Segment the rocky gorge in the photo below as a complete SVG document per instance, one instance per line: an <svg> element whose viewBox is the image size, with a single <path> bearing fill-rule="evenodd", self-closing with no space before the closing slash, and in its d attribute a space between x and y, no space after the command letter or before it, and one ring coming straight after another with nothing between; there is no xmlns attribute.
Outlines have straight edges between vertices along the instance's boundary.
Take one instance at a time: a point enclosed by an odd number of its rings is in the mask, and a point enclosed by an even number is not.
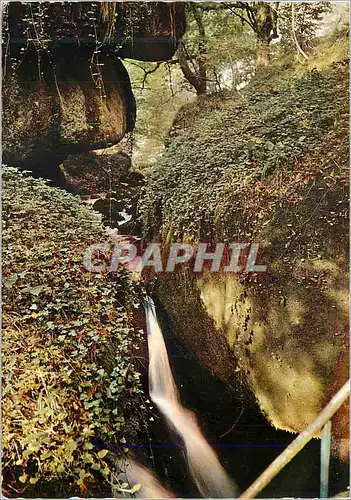
<svg viewBox="0 0 351 500"><path fill-rule="evenodd" d="M182 2L10 2L3 14L3 125L4 331L4 495L9 496L138 496L142 484L111 480L120 473L120 457L133 457L154 473L156 484L166 496L198 497L204 476L211 483L211 466L198 482L191 478L183 447L188 425L177 425L167 409L167 426L162 419L163 392L154 403L149 363L147 316L160 323L163 367L172 383L181 423L187 413L209 457L218 456L240 490L244 490L296 436L312 423L349 377L348 294L348 119L348 60L343 55L316 66L286 64L254 75L242 89L209 93L180 108L153 168L140 171L133 166L132 143L139 103L125 61L163 62L179 56L178 48L185 36L187 8ZM170 272L157 273L153 265L138 275L121 266L113 272L87 272L81 260L89 245L102 245L95 256L98 264L110 261L115 243L136 242L141 248L157 242L164 261L172 244L207 245L208 251L223 243L258 244L257 262L268 267L263 273L246 273L244 248L237 272L211 272L210 263L200 273L183 263ZM319 441L313 439L305 449L262 494L312 497L319 493ZM330 490L334 495L348 486L349 430L348 402L332 417ZM345 45L345 33L341 31L333 42ZM133 465L141 477L150 479L141 466ZM151 377L163 389L161 372ZM178 428L186 429L179 439L174 436ZM206 439L215 450L213 455L207 449Z"/></svg>

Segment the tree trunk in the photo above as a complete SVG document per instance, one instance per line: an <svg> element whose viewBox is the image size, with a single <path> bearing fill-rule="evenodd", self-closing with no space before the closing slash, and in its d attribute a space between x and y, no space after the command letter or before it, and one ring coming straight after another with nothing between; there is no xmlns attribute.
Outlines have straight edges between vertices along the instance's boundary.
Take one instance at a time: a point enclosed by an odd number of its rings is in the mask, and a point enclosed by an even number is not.
<svg viewBox="0 0 351 500"><path fill-rule="evenodd" d="M205 29L203 21L203 14L201 10L195 4L191 3L191 7L198 29L199 33L198 48L199 53L198 62L198 77L200 81L201 85L201 93L206 95L207 87L207 82L206 47L206 36Z"/></svg>
<svg viewBox="0 0 351 500"><path fill-rule="evenodd" d="M177 53L178 55L179 64L183 74L190 84L196 89L197 95L201 95L206 94L206 80L202 78L200 74L195 73L190 67L183 43L184 42L180 42Z"/></svg>
<svg viewBox="0 0 351 500"><path fill-rule="evenodd" d="M251 10L254 14L255 24L257 36L257 63L258 67L265 68L269 66L270 62L269 46L272 39L278 37L277 29L278 9L280 4L275 3L273 7L269 3L263 2L256 2Z"/></svg>
<svg viewBox="0 0 351 500"><path fill-rule="evenodd" d="M257 43L257 64L258 68L265 68L269 67L270 63L269 42L267 41L258 40Z"/></svg>
<svg viewBox="0 0 351 500"><path fill-rule="evenodd" d="M178 58L181 69L185 77L196 90L198 96L206 94L207 90L207 72L206 49L206 38L205 27L203 21L203 11L195 5L190 2L189 6L192 11L199 32L198 47L198 55L195 59L198 68L192 63L193 69L190 67L188 54L186 53L186 49L182 41L180 43L178 49Z"/></svg>
<svg viewBox="0 0 351 500"><path fill-rule="evenodd" d="M303 50L300 45L296 35L295 20L295 6L292 2L291 7L291 24L292 36L298 53L298 57L300 54L305 60L309 60L307 55Z"/></svg>

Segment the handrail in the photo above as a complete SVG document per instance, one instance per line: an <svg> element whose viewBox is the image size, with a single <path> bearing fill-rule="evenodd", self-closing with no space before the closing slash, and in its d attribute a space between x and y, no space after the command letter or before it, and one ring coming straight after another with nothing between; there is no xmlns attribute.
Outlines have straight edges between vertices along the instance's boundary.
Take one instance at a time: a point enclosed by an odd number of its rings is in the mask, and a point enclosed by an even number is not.
<svg viewBox="0 0 351 500"><path fill-rule="evenodd" d="M329 476L330 458L331 436L331 419L324 426L322 431L321 440L321 455L320 478L320 498L328 498Z"/></svg>
<svg viewBox="0 0 351 500"><path fill-rule="evenodd" d="M247 499L255 498L269 483L292 459L313 437L333 416L350 395L350 378L330 401L314 421L302 432L295 439L269 466L247 490L238 497Z"/></svg>

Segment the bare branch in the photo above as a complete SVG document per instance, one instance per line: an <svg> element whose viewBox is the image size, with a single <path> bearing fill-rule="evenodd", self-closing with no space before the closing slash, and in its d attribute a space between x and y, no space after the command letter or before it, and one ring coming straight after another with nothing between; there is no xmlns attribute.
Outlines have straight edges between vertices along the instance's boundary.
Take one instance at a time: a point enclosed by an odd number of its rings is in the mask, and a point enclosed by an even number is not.
<svg viewBox="0 0 351 500"><path fill-rule="evenodd" d="M130 64L137 67L143 71L144 73L143 79L141 83L141 87L139 88L144 89L145 87L146 81L148 76L153 73L157 71L163 63L162 61L156 63L156 65L153 69L147 70L144 67L137 63L133 61L128 61L129 63Z"/></svg>

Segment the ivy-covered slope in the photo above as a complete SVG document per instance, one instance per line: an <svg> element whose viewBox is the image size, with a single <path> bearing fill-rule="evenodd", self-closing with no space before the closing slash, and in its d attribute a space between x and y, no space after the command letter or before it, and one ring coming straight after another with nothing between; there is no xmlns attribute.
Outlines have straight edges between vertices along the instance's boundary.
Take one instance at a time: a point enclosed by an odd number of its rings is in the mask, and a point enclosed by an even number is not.
<svg viewBox="0 0 351 500"><path fill-rule="evenodd" d="M110 496L111 490L106 481L114 467L113 457L106 447L114 446L114 451L123 453L127 442L134 438L142 423L141 413L142 397L138 373L133 364L132 350L140 344L140 332L133 329L131 319L133 308L138 306L138 298L133 284L124 272L112 275L94 275L86 271L82 264L83 252L89 245L106 240L104 230L97 215L83 205L73 196L9 167L3 168L3 343L2 347L3 381L2 421L3 425L3 494L7 496L64 497L72 495L87 495Z"/></svg>
<svg viewBox="0 0 351 500"><path fill-rule="evenodd" d="M170 233L177 238L197 239L205 238L209 240L214 233L218 241L226 237L249 240L257 231L261 231L263 222L267 224L281 204L298 203L299 191L323 166L335 168L335 160L340 159L339 169L345 166L347 160L348 114L348 66L346 62L341 62L324 71L313 70L297 75L287 72L278 82L276 88L253 89L253 84L241 95L236 93L225 98L209 98L185 109L176 122L179 133L170 143L158 164L150 174L141 206L141 211L146 228L151 228L151 236L157 237L161 224L163 237ZM301 161L309 165L301 168Z"/></svg>
<svg viewBox="0 0 351 500"><path fill-rule="evenodd" d="M341 61L322 71L286 72L275 77L276 87L255 81L243 93L221 98L211 97L183 110L176 121L177 132L158 163L148 176L140 208L147 239L162 241L165 251L172 241L217 242L259 243L258 263L267 265L267 272L253 273L193 272L191 266L158 276L154 291L172 322L172 330L215 374L244 395L249 390L268 419L275 427L299 433L315 419L324 406L346 380L348 371L349 321L348 298L348 208L349 146L348 63ZM348 409L346 404L341 417L344 425L332 424L333 448L342 458L348 457Z"/></svg>

